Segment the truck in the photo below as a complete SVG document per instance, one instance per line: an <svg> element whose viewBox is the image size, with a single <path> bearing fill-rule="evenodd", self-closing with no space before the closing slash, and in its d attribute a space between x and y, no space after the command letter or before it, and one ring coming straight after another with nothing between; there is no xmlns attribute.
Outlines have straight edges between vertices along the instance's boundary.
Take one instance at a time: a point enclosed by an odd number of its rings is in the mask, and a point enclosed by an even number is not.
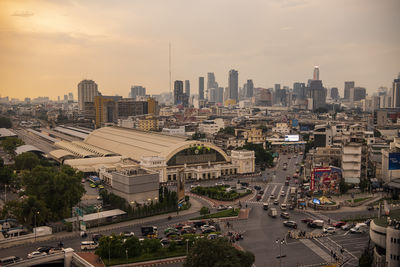
<svg viewBox="0 0 400 267"><path fill-rule="evenodd" d="M277 216L277 209L275 208L270 208L268 212L268 215L274 218Z"/></svg>
<svg viewBox="0 0 400 267"><path fill-rule="evenodd" d="M152 237L157 237L158 231L157 232L157 227L155 226L143 226L142 228L141 226L141 231L143 236Z"/></svg>
<svg viewBox="0 0 400 267"><path fill-rule="evenodd" d="M296 187L290 187L290 195L294 196L296 193Z"/></svg>

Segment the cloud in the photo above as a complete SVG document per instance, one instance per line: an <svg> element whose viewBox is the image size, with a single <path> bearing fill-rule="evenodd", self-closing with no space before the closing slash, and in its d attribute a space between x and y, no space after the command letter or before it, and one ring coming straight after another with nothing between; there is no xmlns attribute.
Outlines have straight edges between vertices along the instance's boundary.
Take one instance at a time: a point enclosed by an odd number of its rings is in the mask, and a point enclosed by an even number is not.
<svg viewBox="0 0 400 267"><path fill-rule="evenodd" d="M36 15L33 12L29 11L15 11L12 15L12 16L25 17L30 17Z"/></svg>

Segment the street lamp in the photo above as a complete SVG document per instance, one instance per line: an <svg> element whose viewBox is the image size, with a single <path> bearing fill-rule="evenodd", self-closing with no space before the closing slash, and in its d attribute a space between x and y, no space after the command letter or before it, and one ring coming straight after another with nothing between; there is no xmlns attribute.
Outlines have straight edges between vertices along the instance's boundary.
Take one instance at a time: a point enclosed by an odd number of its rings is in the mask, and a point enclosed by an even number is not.
<svg viewBox="0 0 400 267"><path fill-rule="evenodd" d="M186 254L188 257L188 247L189 239L186 239Z"/></svg>
<svg viewBox="0 0 400 267"><path fill-rule="evenodd" d="M128 249L125 250L126 254L126 262L128 265Z"/></svg>
<svg viewBox="0 0 400 267"><path fill-rule="evenodd" d="M276 244L279 244L279 248L280 252L279 251L279 256L276 257L279 258L279 267L281 267L281 259L282 257L286 257L286 255L282 255L282 249L281 251L282 244L285 244L286 242L287 241L283 238L277 238L276 240Z"/></svg>
<svg viewBox="0 0 400 267"><path fill-rule="evenodd" d="M108 251L109 249L108 253L109 251L108 263L110 266L110 250L112 238L112 236L110 236L109 239L109 244Z"/></svg>

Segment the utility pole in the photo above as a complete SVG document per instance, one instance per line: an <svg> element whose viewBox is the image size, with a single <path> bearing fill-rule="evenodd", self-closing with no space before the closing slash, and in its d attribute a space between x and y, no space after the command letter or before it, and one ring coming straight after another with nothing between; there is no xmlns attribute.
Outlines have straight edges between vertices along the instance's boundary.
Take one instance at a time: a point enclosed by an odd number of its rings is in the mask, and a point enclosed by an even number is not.
<svg viewBox="0 0 400 267"><path fill-rule="evenodd" d="M286 256L287 255L282 255L282 244L285 244L285 239L283 238L277 238L276 241L277 244L279 244L279 256L276 257L279 258L279 267L283 266L282 265L281 262L281 258Z"/></svg>

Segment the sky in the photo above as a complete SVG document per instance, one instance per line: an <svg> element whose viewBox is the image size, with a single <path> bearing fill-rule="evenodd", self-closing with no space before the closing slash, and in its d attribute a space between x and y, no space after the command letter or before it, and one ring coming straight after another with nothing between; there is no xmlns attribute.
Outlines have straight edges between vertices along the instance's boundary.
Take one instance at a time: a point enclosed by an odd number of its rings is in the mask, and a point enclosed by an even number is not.
<svg viewBox="0 0 400 267"><path fill-rule="evenodd" d="M91 79L95 81L103 95L121 95L127 98L131 85L141 85L147 88L147 94L157 94L169 91L169 42L172 48L172 80L191 80L191 93L197 93L199 76L207 76L207 72L214 72L220 86L227 86L229 69L239 70L239 84L243 85L247 79L253 79L255 87L271 88L276 83L292 87L293 82L305 82L312 77L313 67L319 65L321 78L325 87L338 87L342 95L344 81L354 80L357 86L365 87L370 95L381 86L391 87L400 70L400 0L164 0L87 0L83 1L65 0L0 0L0 95L19 98L45 96L55 99L71 91L77 97L77 84L83 79Z"/></svg>

